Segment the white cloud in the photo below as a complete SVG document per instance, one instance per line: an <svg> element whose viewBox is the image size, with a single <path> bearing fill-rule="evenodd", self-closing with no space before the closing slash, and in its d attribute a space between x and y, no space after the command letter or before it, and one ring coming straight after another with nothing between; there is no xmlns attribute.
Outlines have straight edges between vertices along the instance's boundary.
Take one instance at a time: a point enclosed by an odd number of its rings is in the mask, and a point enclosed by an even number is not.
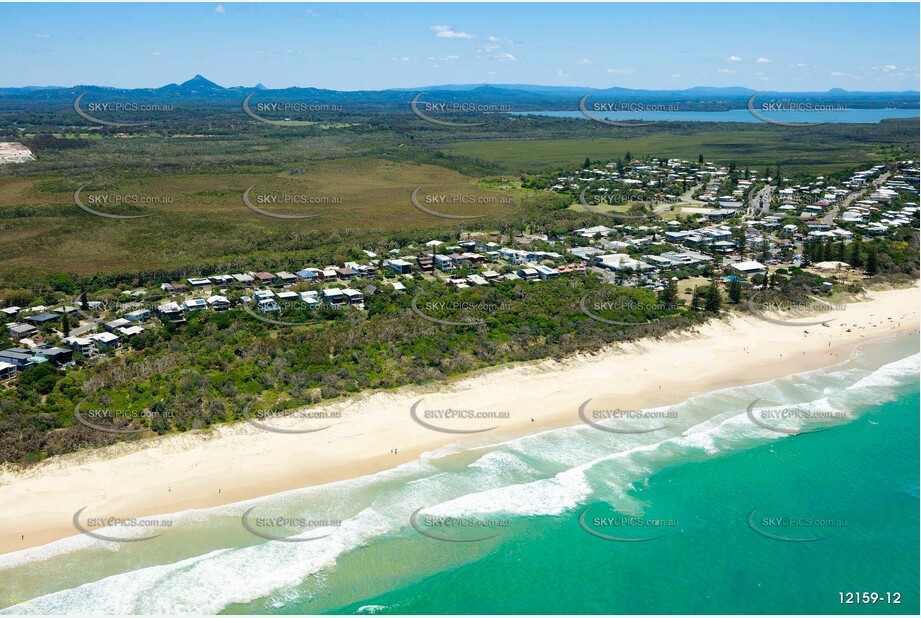
<svg viewBox="0 0 921 618"><path fill-rule="evenodd" d="M626 75L636 75L636 70L634 69L625 68L621 68L613 69L615 68L610 68L605 71L609 74Z"/></svg>
<svg viewBox="0 0 921 618"><path fill-rule="evenodd" d="M441 38L448 38L469 39L476 38L477 35L468 33L461 31L454 31L450 26L438 25L434 25L429 28L436 33L436 37Z"/></svg>
<svg viewBox="0 0 921 618"><path fill-rule="evenodd" d="M511 45L513 43L511 40L502 38L494 35L490 35L486 38L488 42L482 45L478 46L477 51L480 54L488 55L497 50L501 49L505 46Z"/></svg>
<svg viewBox="0 0 921 618"><path fill-rule="evenodd" d="M804 63L798 63L793 66L801 68L806 68L808 65Z"/></svg>
<svg viewBox="0 0 921 618"><path fill-rule="evenodd" d="M570 77L571 75L567 73L566 73L561 69L557 71L557 77L565 78L566 77Z"/></svg>
<svg viewBox="0 0 921 618"><path fill-rule="evenodd" d="M486 74L491 75L497 75L497 72L495 71L490 71Z"/></svg>
<svg viewBox="0 0 921 618"><path fill-rule="evenodd" d="M895 65L883 65L881 66L876 66L872 68L875 70L879 70L885 73L895 71L899 68Z"/></svg>
<svg viewBox="0 0 921 618"><path fill-rule="evenodd" d="M758 57L755 62L761 64L769 63L772 61L771 60L764 57Z"/></svg>
<svg viewBox="0 0 921 618"><path fill-rule="evenodd" d="M672 78L680 78L681 76L681 74L675 73L670 76Z"/></svg>
<svg viewBox="0 0 921 618"><path fill-rule="evenodd" d="M503 53L492 57L497 60L510 61L517 61L517 58L513 55L509 53Z"/></svg>
<svg viewBox="0 0 921 618"><path fill-rule="evenodd" d="M579 60L577 64L582 65L588 65L593 64L592 61L586 58L582 58L584 59Z"/></svg>
<svg viewBox="0 0 921 618"><path fill-rule="evenodd" d="M319 13L312 9L308 8L306 11L306 15L313 17L319 17L320 15Z"/></svg>
<svg viewBox="0 0 921 618"><path fill-rule="evenodd" d="M223 4L218 4L213 9L215 13L219 14L223 14L227 11L226 10Z"/></svg>
<svg viewBox="0 0 921 618"><path fill-rule="evenodd" d="M403 62L405 62L410 61L410 57L406 56L401 56L403 57L392 57L392 61Z"/></svg>
<svg viewBox="0 0 921 618"><path fill-rule="evenodd" d="M50 38L51 35L50 34L40 33L39 34L35 34L35 38L40 39L46 39Z"/></svg>
<svg viewBox="0 0 921 618"><path fill-rule="evenodd" d="M845 76L849 76L849 74L844 72L836 71L830 72L830 76L837 77Z"/></svg>
<svg viewBox="0 0 921 618"><path fill-rule="evenodd" d="M155 56L161 56L162 54L163 53L159 51L155 51L150 55Z"/></svg>
<svg viewBox="0 0 921 618"><path fill-rule="evenodd" d="M733 62L737 62L742 61L742 58L734 55L730 55L726 60L726 61Z"/></svg>
<svg viewBox="0 0 921 618"><path fill-rule="evenodd" d="M735 70L725 69L720 69L716 72L722 74L733 74L737 72Z"/></svg>

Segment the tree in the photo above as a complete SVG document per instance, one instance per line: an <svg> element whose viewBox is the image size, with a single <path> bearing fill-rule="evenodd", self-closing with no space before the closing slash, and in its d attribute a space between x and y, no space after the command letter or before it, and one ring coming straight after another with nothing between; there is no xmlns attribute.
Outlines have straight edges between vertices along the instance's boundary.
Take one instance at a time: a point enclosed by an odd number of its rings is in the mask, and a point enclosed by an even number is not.
<svg viewBox="0 0 921 618"><path fill-rule="evenodd" d="M847 261L851 266L856 267L862 266L861 245L861 240L858 236L851 244L849 255Z"/></svg>
<svg viewBox="0 0 921 618"><path fill-rule="evenodd" d="M740 225L740 226L733 228L732 233L733 238L739 250L739 254L741 258L744 258L746 254L746 244L747 236L744 227Z"/></svg>
<svg viewBox="0 0 921 618"><path fill-rule="evenodd" d="M879 268L878 250L874 242L870 247L867 253L866 266L866 273L871 276L878 274Z"/></svg>
<svg viewBox="0 0 921 618"><path fill-rule="evenodd" d="M722 298L717 281L714 278L706 291L705 300L705 305L704 307L707 312L716 313L720 311L722 304Z"/></svg>
<svg viewBox="0 0 921 618"><path fill-rule="evenodd" d="M704 162L704 158L702 154L699 154L698 161L699 164L703 164Z"/></svg>
<svg viewBox="0 0 921 618"><path fill-rule="evenodd" d="M827 238L823 246L822 251L822 261L828 261L832 259L834 255L833 243L831 238Z"/></svg>
<svg viewBox="0 0 921 618"><path fill-rule="evenodd" d="M586 157L586 158L583 165L583 169L587 169L591 167L591 161L589 157Z"/></svg>
<svg viewBox="0 0 921 618"><path fill-rule="evenodd" d="M704 300L702 290L697 286L695 286L692 297L691 307L695 310L700 310L703 305Z"/></svg>
<svg viewBox="0 0 921 618"><path fill-rule="evenodd" d="M730 301L734 304L738 304L741 300L742 294L742 286L741 282L737 279L731 279L728 285L728 293Z"/></svg>
<svg viewBox="0 0 921 618"><path fill-rule="evenodd" d="M624 160L626 162L630 162L632 159L631 153L629 150L625 153Z"/></svg>
<svg viewBox="0 0 921 618"><path fill-rule="evenodd" d="M70 316L66 311L62 313L61 326L61 331L66 338L68 336L71 329Z"/></svg>
<svg viewBox="0 0 921 618"><path fill-rule="evenodd" d="M670 279L667 285L659 294L658 301L665 306L666 310L674 310L677 304L678 288L677 283L674 279Z"/></svg>
<svg viewBox="0 0 921 618"><path fill-rule="evenodd" d="M839 241L836 245L836 254L835 259L840 262L845 262L845 245L843 241Z"/></svg>

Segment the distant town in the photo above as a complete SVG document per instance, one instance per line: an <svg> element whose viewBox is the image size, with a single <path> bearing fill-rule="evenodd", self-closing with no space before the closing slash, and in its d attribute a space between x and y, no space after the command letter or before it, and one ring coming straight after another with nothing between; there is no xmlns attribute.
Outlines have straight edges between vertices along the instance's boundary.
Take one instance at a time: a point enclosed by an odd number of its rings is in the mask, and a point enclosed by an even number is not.
<svg viewBox="0 0 921 618"><path fill-rule="evenodd" d="M181 325L192 312L242 309L272 324L289 324L285 316L301 309L364 310L369 295L411 293L420 282L436 282L459 290L511 281L541 282L567 276L591 274L610 284L660 292L674 282L687 293L714 276L761 286L771 270L813 267L826 276L844 275L851 268L873 274L874 265L861 263L861 252L854 247L863 240L890 237L906 226L918 227L918 161L902 161L894 166L877 165L843 177L786 178L779 169L772 174L704 162L673 159L635 160L628 155L623 161L587 162L581 169L529 179L531 187L570 196L576 207L610 216L610 223L583 228L553 238L545 233L504 236L497 232L461 232L456 243L435 239L381 255L363 248L367 260L328 265L292 264L289 271L206 273L179 281L165 281L96 299L85 293L61 306L0 307L7 334L16 346L0 351L0 382L14 379L20 372L45 362L62 368L119 353L120 347L165 324ZM5 150L27 158L29 152L4 143Z"/></svg>

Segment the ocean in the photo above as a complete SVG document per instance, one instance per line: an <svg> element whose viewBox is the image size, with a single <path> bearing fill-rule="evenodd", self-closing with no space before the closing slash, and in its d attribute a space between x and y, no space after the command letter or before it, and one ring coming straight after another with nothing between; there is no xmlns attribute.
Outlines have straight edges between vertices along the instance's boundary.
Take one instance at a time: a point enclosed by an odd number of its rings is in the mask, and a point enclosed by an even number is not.
<svg viewBox="0 0 921 618"><path fill-rule="evenodd" d="M172 524L161 536L140 542L101 541L82 535L0 558L0 613L441 614L544 613L919 613L919 354L917 337L902 336L862 345L854 357L833 367L752 385L699 394L680 404L655 410L662 417L644 433L617 433L582 424L523 437L476 438L426 454L421 460L370 476L221 507L171 515ZM118 538L150 534L144 530L110 527L104 533ZM241 523L246 511L250 528L271 537L295 536L283 541L262 539ZM863 593L875 593L876 604L849 603ZM620 431L626 421L616 420L601 425Z"/></svg>
<svg viewBox="0 0 921 618"><path fill-rule="evenodd" d="M919 118L919 109L875 109L853 108L837 110L809 110L763 111L756 107L756 111L764 118L775 121L793 123L850 123L855 124L878 123L886 119ZM749 123L766 122L751 114L748 109L741 109L721 111L642 111L594 112L589 108L589 112L593 117L614 121L683 122L734 122ZM534 115L564 118L589 119L579 111L527 111L525 112L511 112L512 115Z"/></svg>

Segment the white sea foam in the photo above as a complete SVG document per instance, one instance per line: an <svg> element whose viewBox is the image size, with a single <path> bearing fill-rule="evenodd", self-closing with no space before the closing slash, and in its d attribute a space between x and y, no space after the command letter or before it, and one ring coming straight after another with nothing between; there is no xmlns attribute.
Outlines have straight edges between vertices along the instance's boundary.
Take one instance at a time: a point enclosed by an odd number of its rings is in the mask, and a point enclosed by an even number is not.
<svg viewBox="0 0 921 618"><path fill-rule="evenodd" d="M918 377L919 354L870 371L849 369L820 372L698 396L676 407L686 415L671 433L628 436L609 434L584 426L557 430L510 441L498 450L487 452L464 470L448 472L431 465L438 459L432 453L423 461L367 477L206 510L180 514L180 521L208 522L209 518L239 513L241 507L275 500L314 514L313 504L330 499L359 509L321 541L305 543L274 542L214 550L176 562L137 569L39 597L29 602L0 611L4 614L48 614L215 613L234 603L247 603L262 598L291 598L283 592L295 588L311 575L332 567L340 556L385 535L406 529L409 513L423 505L432 514L506 513L511 516L557 515L578 507L593 497L607 501L625 499L631 480L642 479L663 465L693 457L711 457L725 451L785 438L749 421L744 406L758 397L767 405L781 405L786 397L798 400L787 404L854 413L860 408L893 399L896 389ZM96 549L99 542L76 536L35 550L33 556L52 565L56 555ZM0 559L6 569L19 564L14 553ZM575 452L582 461L572 463ZM365 613L378 610L365 605Z"/></svg>

